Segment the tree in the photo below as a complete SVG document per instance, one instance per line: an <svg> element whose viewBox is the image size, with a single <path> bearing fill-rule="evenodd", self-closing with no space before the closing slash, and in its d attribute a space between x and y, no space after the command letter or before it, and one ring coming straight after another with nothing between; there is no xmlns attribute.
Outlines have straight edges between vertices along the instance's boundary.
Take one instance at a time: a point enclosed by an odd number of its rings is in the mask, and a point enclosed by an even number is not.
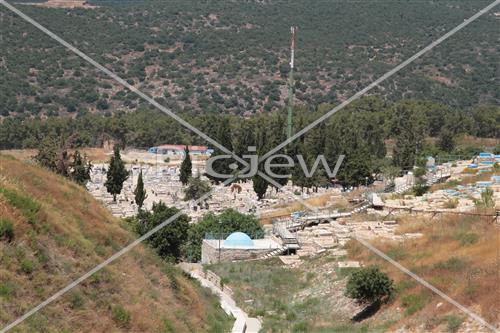
<svg viewBox="0 0 500 333"><path fill-rule="evenodd" d="M90 161L88 161L86 154L82 157L79 151L77 149L73 155L73 161L70 166L71 169L70 174L70 178L77 183L81 185L85 185L91 178L90 176L90 172L92 168L92 165Z"/></svg>
<svg viewBox="0 0 500 333"><path fill-rule="evenodd" d="M400 167L404 170L409 170L414 166L417 155L421 151L428 126L427 121L423 112L424 105L413 101L402 101L394 105L392 112L391 133L396 137L396 144L394 148L393 156L395 165Z"/></svg>
<svg viewBox="0 0 500 333"><path fill-rule="evenodd" d="M184 245L187 239L190 218L186 214L182 214L166 225L151 236L146 242L155 249L162 258L173 261L178 261L181 257L181 249ZM163 202L154 203L151 212L141 210L137 216L136 231L142 236L178 213L179 209L172 207L167 207Z"/></svg>
<svg viewBox="0 0 500 333"><path fill-rule="evenodd" d="M268 181L264 179L261 176L257 175L252 178L253 184L253 188L259 200L263 199L269 185Z"/></svg>
<svg viewBox="0 0 500 333"><path fill-rule="evenodd" d="M226 147L229 151L233 151L232 142L231 127L228 117L221 118L216 118L212 120L216 123L211 126L216 126L215 139ZM227 158L225 159L221 159L215 160L212 166L212 170L220 174L229 175L235 172L229 166L235 161L231 159ZM216 146L212 155L212 156L216 156L228 154L217 147ZM213 181L217 183L226 180L214 177L207 174L207 178L208 177Z"/></svg>
<svg viewBox="0 0 500 333"><path fill-rule="evenodd" d="M188 146L186 146L185 149L184 153L185 153L184 159L181 165L180 170L180 180L183 185L184 185L188 184L189 180L192 176L192 163L191 158L189 152Z"/></svg>
<svg viewBox="0 0 500 333"><path fill-rule="evenodd" d="M197 261L201 259L201 249L202 241L208 233L218 237L234 232L243 232L254 238L262 238L264 235L264 231L257 218L253 215L247 214L243 214L233 209L228 209L217 215L210 213L206 214L199 222L190 226L188 233L188 237L186 245L184 248L184 253L188 260L193 261Z"/></svg>
<svg viewBox="0 0 500 333"><path fill-rule="evenodd" d="M39 165L48 169L55 172L57 168L57 153L58 149L55 140L51 137L47 137L41 141L37 155L34 158Z"/></svg>
<svg viewBox="0 0 500 333"><path fill-rule="evenodd" d="M144 186L142 168L138 177L136 188L134 189L135 201L141 211L144 201L147 197L146 190L145 192Z"/></svg>
<svg viewBox="0 0 500 333"><path fill-rule="evenodd" d="M211 187L209 183L208 182L201 179L200 175L195 176L197 177L193 177L189 179L188 186L184 190L185 195L184 200L188 201L189 200L197 200L203 196L211 191Z"/></svg>
<svg viewBox="0 0 500 333"><path fill-rule="evenodd" d="M104 184L108 192L113 195L113 201L116 202L116 196L121 193L124 181L128 178L129 174L125 167L125 165L121 158L119 146L115 144L113 155L110 160L108 169L107 174L107 178L105 184Z"/></svg>
<svg viewBox="0 0 500 333"><path fill-rule="evenodd" d="M357 300L358 303L363 304L369 304L378 303L384 300L389 299L393 292L394 291L393 282L386 274L380 271L378 267L371 266L369 267L363 268L353 273L349 278L346 288L346 296Z"/></svg>
<svg viewBox="0 0 500 333"><path fill-rule="evenodd" d="M439 137L438 143L438 147L442 150L446 152L452 152L455 146L454 137L453 133L449 130L445 128L441 130Z"/></svg>

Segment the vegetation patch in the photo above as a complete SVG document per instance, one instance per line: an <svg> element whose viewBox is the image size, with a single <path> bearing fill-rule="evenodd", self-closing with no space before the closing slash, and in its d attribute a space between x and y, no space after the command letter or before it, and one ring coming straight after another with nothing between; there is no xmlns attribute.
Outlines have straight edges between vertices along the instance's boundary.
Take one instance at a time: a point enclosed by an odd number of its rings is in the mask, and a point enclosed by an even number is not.
<svg viewBox="0 0 500 333"><path fill-rule="evenodd" d="M405 314L406 316L410 316L422 309L423 309L429 299L429 296L425 293L422 293L418 294L411 294L401 297L401 305L406 308L405 310Z"/></svg>
<svg viewBox="0 0 500 333"><path fill-rule="evenodd" d="M0 187L0 192L7 200L12 206L20 210L29 223L34 224L38 221L37 214L40 209L40 204L31 198L27 196L25 196L14 190L9 189Z"/></svg>
<svg viewBox="0 0 500 333"><path fill-rule="evenodd" d="M458 272L463 271L466 267L467 266L466 262L462 259L457 257L452 257L444 262L440 262L435 265L435 268L440 269L451 270L449 271Z"/></svg>
<svg viewBox="0 0 500 333"><path fill-rule="evenodd" d="M117 305L112 306L111 310L112 312L112 317L113 319L119 327L127 327L130 325L131 317L130 312L127 310L121 305L117 304Z"/></svg>
<svg viewBox="0 0 500 333"><path fill-rule="evenodd" d="M14 230L13 223L9 220L5 218L0 218L0 239L5 239L9 242L11 242L14 238Z"/></svg>

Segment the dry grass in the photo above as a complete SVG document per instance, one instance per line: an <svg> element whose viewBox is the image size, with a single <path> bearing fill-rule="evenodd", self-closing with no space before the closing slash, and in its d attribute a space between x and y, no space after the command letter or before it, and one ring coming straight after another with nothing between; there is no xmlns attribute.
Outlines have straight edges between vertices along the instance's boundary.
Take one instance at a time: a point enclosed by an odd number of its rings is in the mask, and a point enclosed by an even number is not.
<svg viewBox="0 0 500 333"><path fill-rule="evenodd" d="M40 7L53 8L88 8L88 9L92 8L96 8L96 6L88 4L86 0L47 0L46 2L38 3L30 3L28 4L35 5Z"/></svg>
<svg viewBox="0 0 500 333"><path fill-rule="evenodd" d="M100 148L83 148L79 150L86 154L92 162L104 162L109 161L110 155L113 151ZM14 149L12 150L0 150L0 154L9 155L14 157L19 160L24 161L30 160L37 154L38 150L36 149Z"/></svg>
<svg viewBox="0 0 500 333"><path fill-rule="evenodd" d="M399 233L414 232L424 232L424 237L401 244L373 243L376 247L460 303L476 312L495 326L500 323L500 272L498 268L500 261L500 236L499 227L492 222L490 218L484 218L469 216L459 217L451 215L438 219L408 217L400 221ZM439 323L436 319L443 318L451 313L462 315L457 309L410 278L382 259L367 250L359 243L351 242L348 247L352 257L367 264L376 264L382 267L395 281L398 291L397 300L391 305L395 308L400 307L406 312L406 319L402 322L413 328L423 323L429 331L436 328ZM411 305L404 304L406 299ZM436 307L442 301L442 306Z"/></svg>
<svg viewBox="0 0 500 333"><path fill-rule="evenodd" d="M0 215L14 224L14 237L13 243L0 239L0 327L17 318L61 288L110 256L132 240L134 236L120 225L120 221L115 218L82 188L56 175L0 154ZM145 332L168 332L168 326L174 332L187 332L211 329L219 325L224 326L229 320L214 303L214 299L174 267L165 263L147 248L140 245L113 264L92 276L70 292L19 326L19 331L117 332L122 331ZM119 305L130 317L130 322L120 321L111 310ZM23 206L30 202L39 208L29 220ZM13 201L12 193L26 201ZM173 274L165 274L165 270L173 270Z"/></svg>
<svg viewBox="0 0 500 333"><path fill-rule="evenodd" d="M432 192L443 189L453 188L459 185L465 186L471 184L473 184L479 181L489 181L495 173L492 171L487 171L489 172L484 172L480 174L466 174L459 180L453 180L442 183L433 184L430 190ZM468 169L473 170L477 173L477 169Z"/></svg>
<svg viewBox="0 0 500 333"><path fill-rule="evenodd" d="M325 208L327 207L332 210L337 209L341 210L346 209L349 205L348 201L344 197L337 195L333 196L330 194L324 194L312 198L306 199L305 202L311 206L319 208ZM297 201L294 201L289 203L277 205L273 207L273 211L264 214L260 216L261 224L267 224L271 223L272 219L280 217L290 216L290 214L297 211L301 211L308 210L302 203ZM333 201L333 204L330 203Z"/></svg>

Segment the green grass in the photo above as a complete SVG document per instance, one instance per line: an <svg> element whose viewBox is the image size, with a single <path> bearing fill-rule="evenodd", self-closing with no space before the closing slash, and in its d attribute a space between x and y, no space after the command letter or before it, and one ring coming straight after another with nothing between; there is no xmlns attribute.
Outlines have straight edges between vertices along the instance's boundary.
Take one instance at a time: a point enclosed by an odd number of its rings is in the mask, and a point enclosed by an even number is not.
<svg viewBox="0 0 500 333"><path fill-rule="evenodd" d="M459 232L455 237L460 243L463 246L475 244L478 240L479 239L479 235L475 233L471 232Z"/></svg>
<svg viewBox="0 0 500 333"><path fill-rule="evenodd" d="M336 274L325 276L318 273L312 273L312 266L320 266L330 262L332 268L336 266L328 256L322 256L307 261L303 267L291 269L285 266L277 259L272 259L261 261L224 263L206 266L206 268L213 271L229 284L234 293L234 300L252 317L263 317L262 332L343 332L383 332L385 323L379 324L351 323L351 317L342 317L336 314L330 303L329 295L312 292L319 283L333 283L348 276L358 268L349 268L335 269Z"/></svg>
<svg viewBox="0 0 500 333"><path fill-rule="evenodd" d="M451 258L443 262L437 263L435 266L435 268L448 270L454 272L459 272L465 269L467 265L465 261L457 257L451 257Z"/></svg>
<svg viewBox="0 0 500 333"><path fill-rule="evenodd" d="M447 324L448 331L453 333L457 331L460 327L464 320L463 317L461 317L454 315L449 315L444 318L446 320Z"/></svg>
<svg viewBox="0 0 500 333"><path fill-rule="evenodd" d="M412 294L406 295L401 297L401 302L402 306L406 308L405 310L405 314L406 316L410 316L424 308L429 299L429 295L425 293L421 293L419 294Z"/></svg>
<svg viewBox="0 0 500 333"><path fill-rule="evenodd" d="M123 327L128 327L130 324L131 317L129 312L121 305L117 304L112 307L112 317L118 326Z"/></svg>
<svg viewBox="0 0 500 333"><path fill-rule="evenodd" d="M14 232L13 223L9 220L4 218L0 218L0 239L4 238L5 239L9 242L11 242L14 238Z"/></svg>
<svg viewBox="0 0 500 333"><path fill-rule="evenodd" d="M16 191L5 188L0 188L0 192L7 200L9 204L16 208L20 210L29 223L34 224L38 221L37 214L40 209L40 204L31 198L21 194Z"/></svg>
<svg viewBox="0 0 500 333"><path fill-rule="evenodd" d="M1 281L0 284L0 298L3 298L8 301L14 296L16 288L16 286L13 282L9 281Z"/></svg>

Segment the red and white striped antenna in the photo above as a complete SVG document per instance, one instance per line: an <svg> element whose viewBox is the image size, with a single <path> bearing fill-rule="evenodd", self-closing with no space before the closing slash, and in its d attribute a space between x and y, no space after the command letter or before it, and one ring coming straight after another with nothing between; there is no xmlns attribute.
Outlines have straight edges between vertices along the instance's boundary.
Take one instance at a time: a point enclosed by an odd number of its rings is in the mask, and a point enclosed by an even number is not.
<svg viewBox="0 0 500 333"><path fill-rule="evenodd" d="M292 26L291 29L292 38L291 45L291 53L290 68L293 69L294 67L294 60L295 42L295 33L297 29L297 27Z"/></svg>

